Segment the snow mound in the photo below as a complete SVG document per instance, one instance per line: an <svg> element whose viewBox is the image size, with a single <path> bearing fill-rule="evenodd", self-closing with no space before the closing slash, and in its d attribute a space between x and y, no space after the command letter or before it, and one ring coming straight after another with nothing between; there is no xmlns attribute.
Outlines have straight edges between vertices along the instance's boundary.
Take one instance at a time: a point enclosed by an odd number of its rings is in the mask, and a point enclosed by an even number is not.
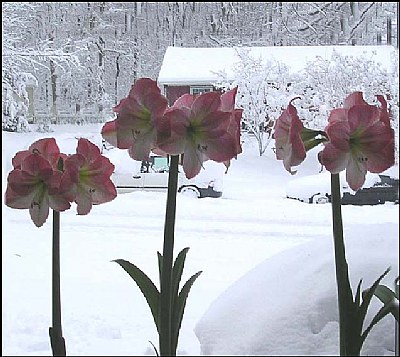
<svg viewBox="0 0 400 357"><path fill-rule="evenodd" d="M333 244L332 240L320 239L309 243L301 244L267 259L234 283L214 301L195 327L195 333L200 342L202 355L339 355L337 293L334 261ZM353 292L361 278L363 281L361 289L367 289L390 265L392 269L382 283L394 290L394 280L398 273L398 226L394 224L383 224L379 226L363 225L345 232L346 252ZM365 342L362 353L368 355L394 355L394 319L391 315L386 317L374 327ZM377 298L373 298L366 320L367 324L382 305ZM365 249L359 247L362 238Z"/></svg>

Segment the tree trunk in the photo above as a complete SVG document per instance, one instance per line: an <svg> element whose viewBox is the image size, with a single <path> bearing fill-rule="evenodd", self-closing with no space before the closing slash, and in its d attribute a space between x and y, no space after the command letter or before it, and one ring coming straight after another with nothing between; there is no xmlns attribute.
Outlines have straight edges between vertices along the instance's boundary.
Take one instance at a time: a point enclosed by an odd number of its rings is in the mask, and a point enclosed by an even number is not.
<svg viewBox="0 0 400 357"><path fill-rule="evenodd" d="M52 103L51 110L50 114L52 119L56 122L57 120L57 78L55 64L51 59L50 61L50 71L51 83Z"/></svg>

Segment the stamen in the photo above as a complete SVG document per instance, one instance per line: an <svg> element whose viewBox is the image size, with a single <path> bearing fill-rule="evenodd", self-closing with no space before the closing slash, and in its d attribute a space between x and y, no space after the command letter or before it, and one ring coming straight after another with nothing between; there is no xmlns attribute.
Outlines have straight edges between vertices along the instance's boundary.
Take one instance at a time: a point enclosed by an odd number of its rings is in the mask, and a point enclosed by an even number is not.
<svg viewBox="0 0 400 357"><path fill-rule="evenodd" d="M204 145L198 144L197 147L198 150L201 151L207 151L208 147L208 145Z"/></svg>
<svg viewBox="0 0 400 357"><path fill-rule="evenodd" d="M138 129L134 129L136 130L132 130L132 135L135 140L141 133L142 132Z"/></svg>
<svg viewBox="0 0 400 357"><path fill-rule="evenodd" d="M40 209L40 204L37 202L32 202L31 204L31 208L35 208L33 207L36 206Z"/></svg>

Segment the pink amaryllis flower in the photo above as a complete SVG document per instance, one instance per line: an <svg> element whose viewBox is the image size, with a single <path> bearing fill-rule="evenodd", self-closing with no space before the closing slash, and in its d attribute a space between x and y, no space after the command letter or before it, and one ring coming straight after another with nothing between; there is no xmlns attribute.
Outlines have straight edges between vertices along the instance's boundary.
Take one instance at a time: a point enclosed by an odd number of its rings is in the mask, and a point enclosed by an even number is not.
<svg viewBox="0 0 400 357"><path fill-rule="evenodd" d="M303 162L306 156L306 150L301 134L304 128L303 124L299 118L296 108L291 104L295 100L300 98L296 97L289 102L288 107L284 110L275 123L273 137L275 140L276 159L283 160L284 168L293 175L297 171L292 171L292 166L297 166L302 162Z"/></svg>
<svg viewBox="0 0 400 357"><path fill-rule="evenodd" d="M235 104L235 99L238 91L238 87L234 87L234 88L225 92L221 96L221 104L220 109L223 111L231 111L232 115L230 123L228 130L236 139L237 147L237 153L235 157L242 152L241 139L241 122L243 111L243 109L234 108ZM230 166L230 159L222 162L226 168L226 174Z"/></svg>
<svg viewBox="0 0 400 357"><path fill-rule="evenodd" d="M78 215L85 215L89 213L93 205L105 203L114 199L117 195L116 189L110 177L113 172L115 167L110 160L101 154L99 148L88 140L84 138L79 138L76 153L67 157L64 162L64 174L62 183L70 187L68 194L70 200L76 202Z"/></svg>
<svg viewBox="0 0 400 357"><path fill-rule="evenodd" d="M237 93L238 87L234 87L234 88L228 91L224 92L221 96L221 103L220 110L225 111L229 111L232 113L231 120L229 125L228 130L236 139L236 146L237 152L235 157L242 152L241 139L240 140L241 128L241 122L243 111L243 109L234 108L235 104L235 100Z"/></svg>
<svg viewBox="0 0 400 357"><path fill-rule="evenodd" d="M151 150L156 147L157 133L157 126L168 106L168 101L162 94L156 82L149 78L140 78L135 82L130 91L128 97L121 100L114 110L117 114L117 119L106 123L103 127L101 133L104 139L115 147L122 149L128 149L129 155L136 160L147 160Z"/></svg>
<svg viewBox="0 0 400 357"><path fill-rule="evenodd" d="M210 160L221 162L228 161L241 152L239 136L241 114L241 110L234 110L233 106L236 90L232 90L224 97L218 92L210 92L197 95L185 94L176 100L172 107L165 112L164 119L160 122L158 136L158 148L172 155L183 154L183 169L187 178L193 178L200 172L203 161Z"/></svg>
<svg viewBox="0 0 400 357"><path fill-rule="evenodd" d="M346 180L352 190L356 191L360 189L365 181L366 172L379 173L394 165L394 132L390 125L389 116L385 99L381 96L376 96L382 106L370 105L364 101L362 92L354 92L345 99L343 107L332 110L328 120L329 122L325 130L329 139L324 148L318 155L319 162L325 166L328 171L335 174L346 169Z"/></svg>
<svg viewBox="0 0 400 357"><path fill-rule="evenodd" d="M53 138L47 138L38 140L30 146L28 150L21 151L16 154L12 161L14 168L8 175L6 192L5 193L5 204L9 207L19 209L28 209L32 220L37 227L41 227L48 218L49 208L59 211L64 211L70 208L70 203L68 197L60 187L62 176L62 171L57 168L58 162L62 156L56 143Z"/></svg>
<svg viewBox="0 0 400 357"><path fill-rule="evenodd" d="M67 155L61 153L55 139L53 138L44 138L36 141L29 146L28 150L24 150L16 153L12 160L12 164L14 168L19 168L21 164L25 157L33 153L37 153L47 159L53 168L58 168L58 163L60 158L65 159Z"/></svg>

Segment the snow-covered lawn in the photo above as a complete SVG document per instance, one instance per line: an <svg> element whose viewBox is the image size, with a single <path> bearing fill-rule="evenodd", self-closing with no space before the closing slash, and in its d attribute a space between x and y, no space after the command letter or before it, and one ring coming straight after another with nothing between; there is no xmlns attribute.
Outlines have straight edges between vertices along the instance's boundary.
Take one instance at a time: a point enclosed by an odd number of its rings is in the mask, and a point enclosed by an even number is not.
<svg viewBox="0 0 400 357"><path fill-rule="evenodd" d="M224 190L221 198L194 199L178 195L175 242L175 252L190 246L183 275L185 281L198 270L204 271L194 284L188 298L177 353L184 355L214 354L239 355L338 355L338 322L330 204L313 205L286 198L285 186L295 178L317 173L320 168L312 151L296 176L290 176L269 148L263 157L258 156L256 141L246 138L242 152L224 177ZM133 262L158 283L157 251L162 251L163 230L166 200L166 192L134 192L119 195L114 201L94 207L88 216L76 216L76 206L61 214L61 294L63 333L66 341L67 355L117 355L154 355L150 341L158 347L158 338L152 316L144 298L133 280L112 260L120 258ZM47 331L51 324L51 216L42 228L35 227L26 210L12 210L3 204L2 224L2 355L52 355ZM395 278L398 274L399 222L399 206L391 203L375 206L342 206L344 231L353 290L361 277L365 289L390 265L393 269L382 282L393 289ZM54 136L62 152L71 153L75 151L77 137L84 136L96 143L101 144L100 125L76 126L63 125L46 134L35 132L20 134L3 132L3 194L13 155L40 137ZM394 318L388 315L368 338L362 353L366 355L394 355ZM375 300L371 308L374 312L382 305Z"/></svg>

